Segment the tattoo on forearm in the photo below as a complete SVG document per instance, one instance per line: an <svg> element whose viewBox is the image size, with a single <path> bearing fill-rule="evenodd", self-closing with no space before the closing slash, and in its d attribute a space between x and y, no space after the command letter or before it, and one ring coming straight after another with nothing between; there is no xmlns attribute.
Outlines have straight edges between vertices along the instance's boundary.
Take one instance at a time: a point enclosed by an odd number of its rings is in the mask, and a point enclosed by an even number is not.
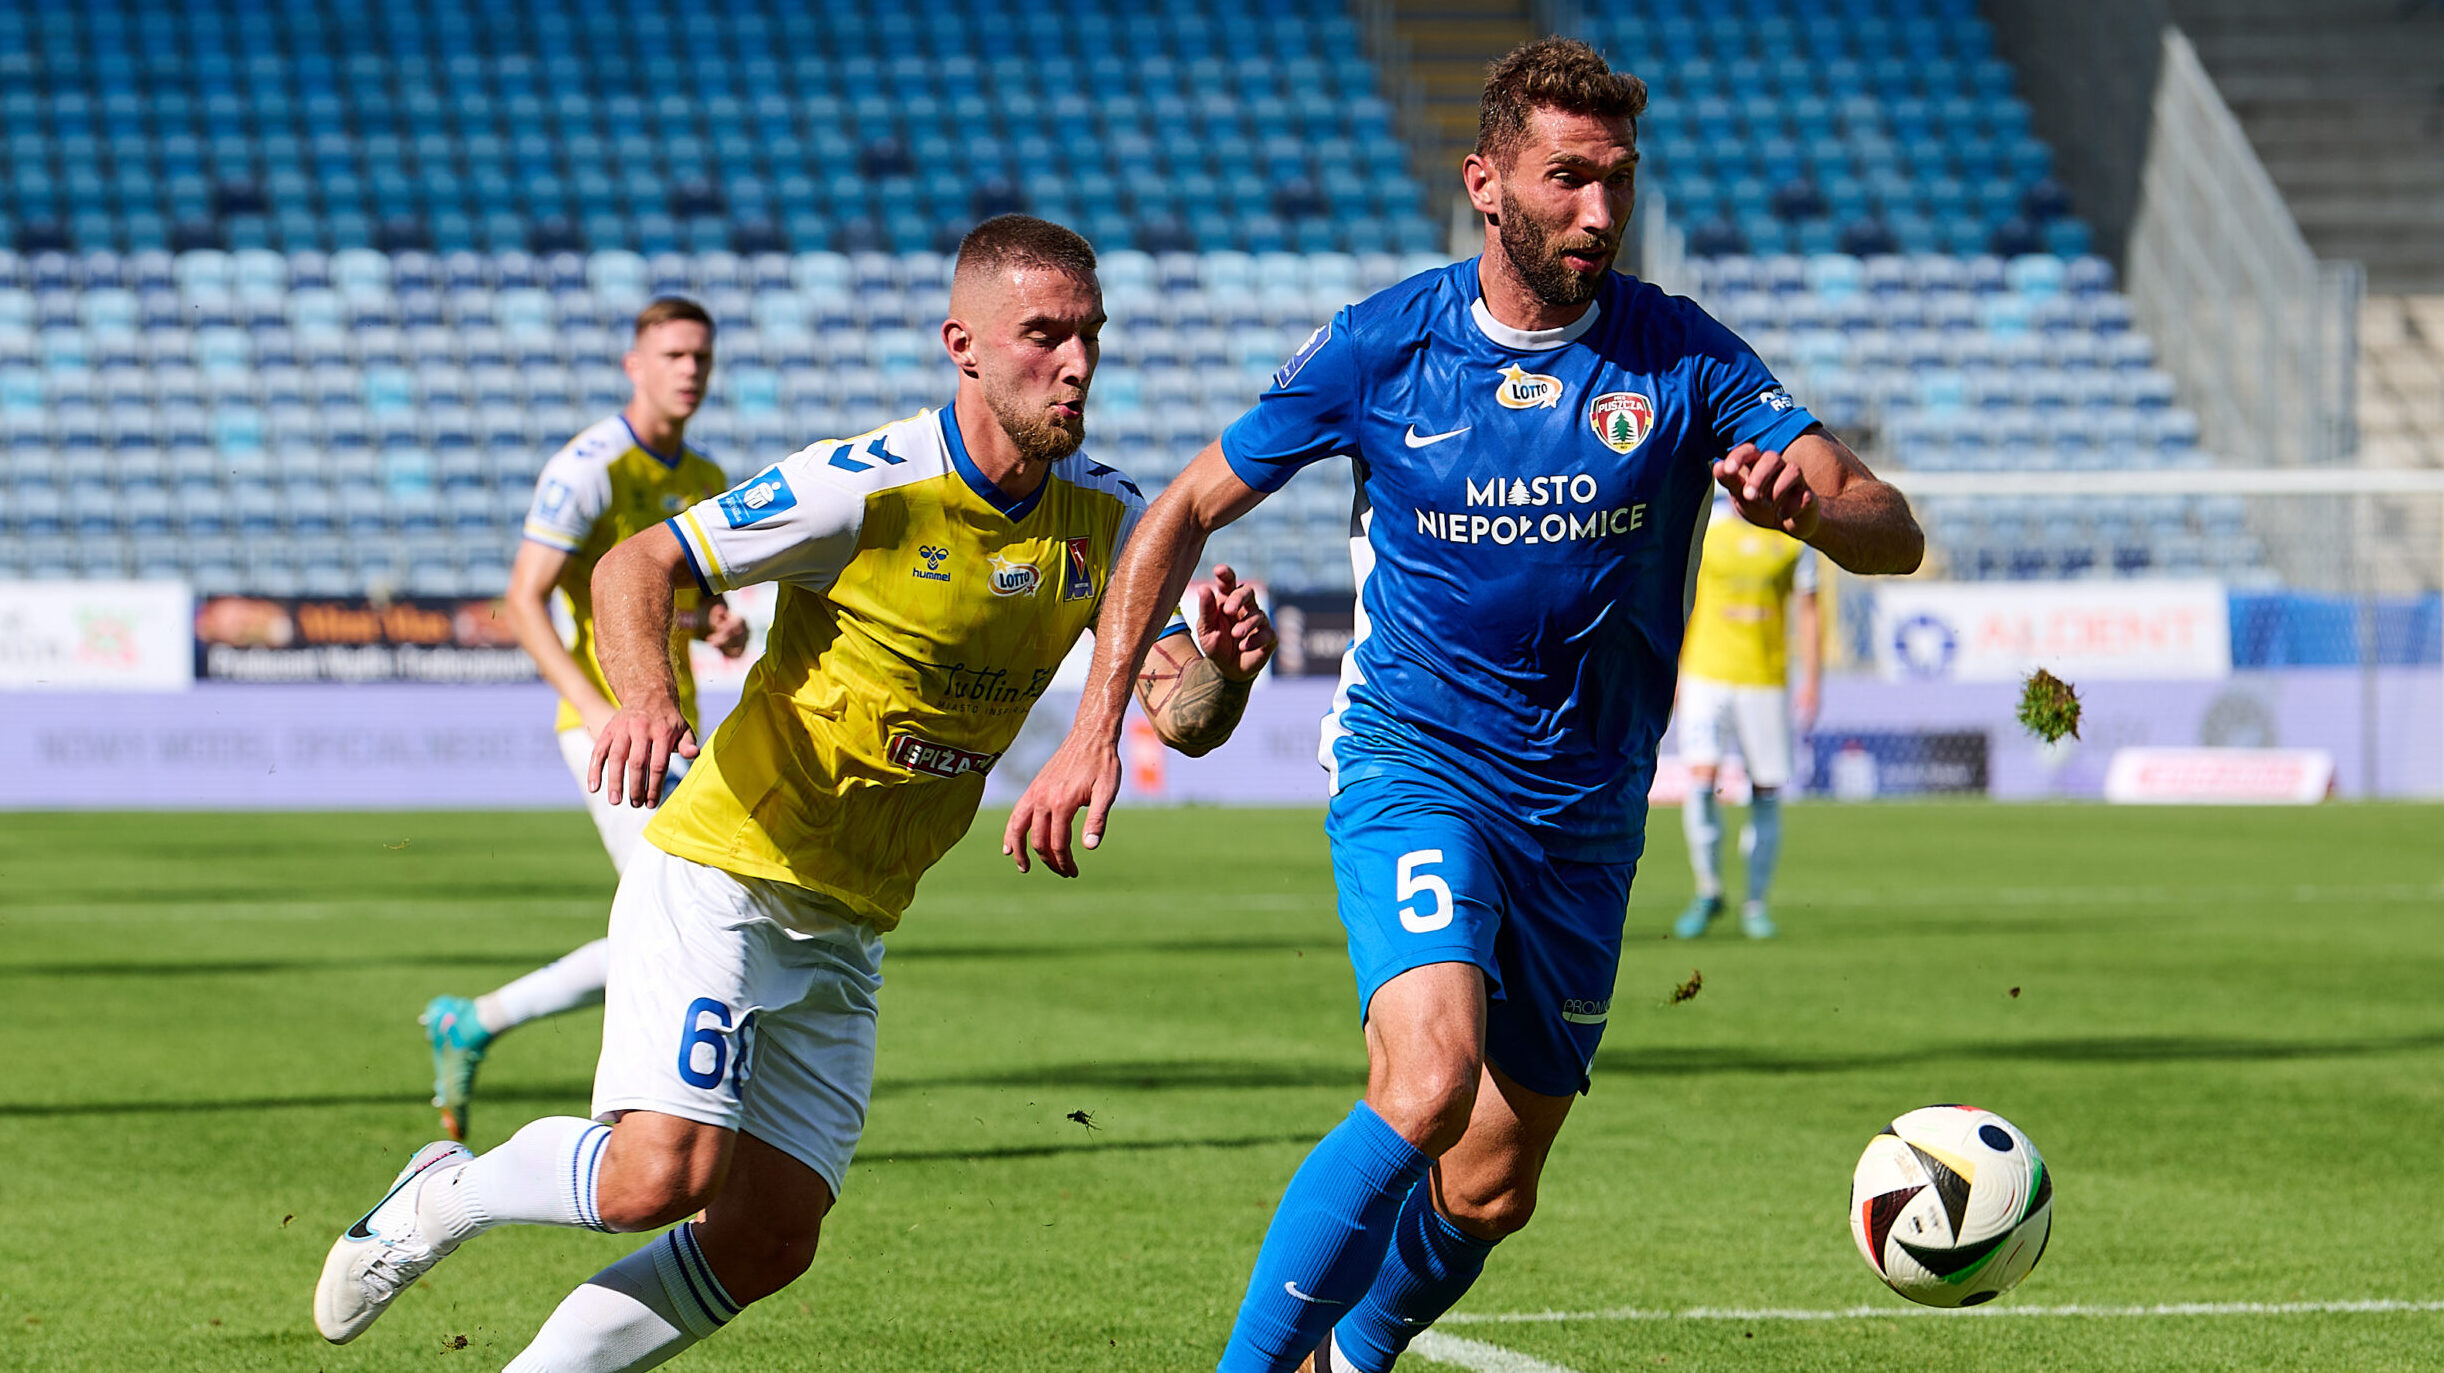
<svg viewBox="0 0 2444 1373"><path fill-rule="evenodd" d="M1244 713L1251 684L1229 680L1211 661L1199 655L1176 665L1160 652L1151 655L1139 678L1139 696L1159 734L1175 749L1194 756L1208 752L1228 739Z"/></svg>

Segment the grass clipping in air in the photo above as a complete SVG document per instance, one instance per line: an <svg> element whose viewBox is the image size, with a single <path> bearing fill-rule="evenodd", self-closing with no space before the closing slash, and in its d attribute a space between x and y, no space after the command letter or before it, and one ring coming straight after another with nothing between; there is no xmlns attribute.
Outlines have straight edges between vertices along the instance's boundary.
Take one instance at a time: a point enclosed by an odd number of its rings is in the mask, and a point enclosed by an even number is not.
<svg viewBox="0 0 2444 1373"><path fill-rule="evenodd" d="M2066 736L2078 739L2081 705L2073 687L2041 667L2026 679L2017 714L2018 722L2049 745Z"/></svg>

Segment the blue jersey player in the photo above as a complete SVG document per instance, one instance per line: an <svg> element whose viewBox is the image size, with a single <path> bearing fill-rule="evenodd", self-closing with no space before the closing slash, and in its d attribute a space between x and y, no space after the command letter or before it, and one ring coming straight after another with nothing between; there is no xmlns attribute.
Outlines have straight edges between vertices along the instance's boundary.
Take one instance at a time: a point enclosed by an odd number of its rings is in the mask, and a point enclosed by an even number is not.
<svg viewBox="0 0 2444 1373"><path fill-rule="evenodd" d="M1022 799L1005 834L1005 852L1074 876L1070 821L1086 807L1085 846L1096 846L1120 775L1116 746L1131 675L1201 556L1204 539L1315 461L1346 456L1356 465L1357 630L1322 743L1334 790L1326 821L1370 1058L1366 1098L1310 1153L1281 1198L1221 1362L1222 1373L1273 1373L1302 1366L1380 1373L1470 1286L1495 1244L1528 1221L1545 1157L1589 1069L1609 1008L1659 735L1665 730L1711 488L1722 484L1742 518L1795 535L1854 572L1908 572L1924 546L1904 501L1792 399L1741 341L1691 303L1610 271L1632 201L1644 86L1577 41L1546 39L1516 50L1491 68L1465 187L1487 230L1479 258L1413 278L1339 314L1285 364L1257 405L1203 452L1149 510L1111 585L1114 599L1074 730Z"/></svg>

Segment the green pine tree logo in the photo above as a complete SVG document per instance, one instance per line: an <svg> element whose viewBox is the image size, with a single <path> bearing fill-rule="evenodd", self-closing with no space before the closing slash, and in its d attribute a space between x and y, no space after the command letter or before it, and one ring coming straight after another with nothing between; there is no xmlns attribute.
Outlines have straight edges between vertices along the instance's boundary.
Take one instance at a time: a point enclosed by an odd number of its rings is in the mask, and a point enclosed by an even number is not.
<svg viewBox="0 0 2444 1373"><path fill-rule="evenodd" d="M1625 449L1633 445L1635 441L1634 426L1627 411L1623 410L1615 413L1611 426L1612 442L1614 446Z"/></svg>

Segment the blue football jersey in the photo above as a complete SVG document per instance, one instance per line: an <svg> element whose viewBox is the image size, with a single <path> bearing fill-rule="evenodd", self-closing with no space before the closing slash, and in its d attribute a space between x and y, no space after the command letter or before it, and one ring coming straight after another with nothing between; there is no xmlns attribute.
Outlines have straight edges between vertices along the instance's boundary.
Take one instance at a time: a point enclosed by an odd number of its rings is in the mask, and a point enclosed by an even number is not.
<svg viewBox="0 0 2444 1373"><path fill-rule="evenodd" d="M1530 332L1502 326L1481 303L1475 258L1409 279L1337 314L1282 367L1256 405L1222 434L1222 451L1238 476L1260 491L1278 490L1300 466L1338 455L1353 459L1358 493L1351 534L1358 593L1355 634L1320 750L1336 789L1373 775L1437 776L1524 826L1556 856L1616 861L1639 853L1657 743L1667 725L1712 484L1710 464L1744 441L1777 450L1814 423L1740 339L1688 300L1613 274L1590 311L1565 329Z"/></svg>

